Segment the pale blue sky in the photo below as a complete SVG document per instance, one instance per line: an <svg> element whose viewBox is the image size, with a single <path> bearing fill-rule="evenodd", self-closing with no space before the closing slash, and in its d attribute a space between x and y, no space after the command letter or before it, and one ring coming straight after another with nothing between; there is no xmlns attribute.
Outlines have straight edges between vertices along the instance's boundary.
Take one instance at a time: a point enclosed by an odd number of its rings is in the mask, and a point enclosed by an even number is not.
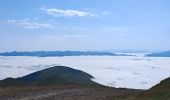
<svg viewBox="0 0 170 100"><path fill-rule="evenodd" d="M17 50L21 51L42 50L96 50L119 49L127 49L166 50L170 49L170 0L0 0L0 52L7 51L12 51Z"/></svg>

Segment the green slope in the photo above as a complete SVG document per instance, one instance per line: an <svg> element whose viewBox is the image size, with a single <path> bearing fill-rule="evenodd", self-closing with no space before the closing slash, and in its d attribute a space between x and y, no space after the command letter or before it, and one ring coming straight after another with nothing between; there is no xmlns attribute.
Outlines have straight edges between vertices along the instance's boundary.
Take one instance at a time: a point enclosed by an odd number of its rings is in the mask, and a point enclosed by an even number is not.
<svg viewBox="0 0 170 100"><path fill-rule="evenodd" d="M168 78L162 81L158 84L150 89L140 94L136 100L170 100L170 78Z"/></svg>
<svg viewBox="0 0 170 100"><path fill-rule="evenodd" d="M0 81L0 86L13 86L30 85L63 85L70 84L87 85L96 85L98 84L94 82L90 79L94 77L85 72L78 70L63 66L56 66L54 67L49 68L30 74L19 78L13 79L15 78L9 78Z"/></svg>

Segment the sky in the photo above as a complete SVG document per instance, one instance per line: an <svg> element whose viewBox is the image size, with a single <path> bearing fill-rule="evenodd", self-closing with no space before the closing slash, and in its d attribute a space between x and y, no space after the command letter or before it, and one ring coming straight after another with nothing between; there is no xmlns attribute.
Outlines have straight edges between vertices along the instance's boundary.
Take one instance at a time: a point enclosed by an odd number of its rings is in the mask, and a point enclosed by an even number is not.
<svg viewBox="0 0 170 100"><path fill-rule="evenodd" d="M101 50L120 49L143 50L170 50L170 0L0 0L0 52L11 51L24 51L47 50Z"/></svg>

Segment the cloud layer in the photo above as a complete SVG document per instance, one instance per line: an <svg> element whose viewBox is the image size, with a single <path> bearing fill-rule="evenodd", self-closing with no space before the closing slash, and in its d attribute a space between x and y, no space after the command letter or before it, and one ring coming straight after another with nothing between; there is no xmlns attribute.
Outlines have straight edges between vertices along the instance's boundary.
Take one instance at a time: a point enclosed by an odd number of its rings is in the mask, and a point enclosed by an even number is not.
<svg viewBox="0 0 170 100"><path fill-rule="evenodd" d="M41 23L34 21L33 21L29 19L23 19L17 20L13 19L9 19L8 22L8 23L16 25L18 27L22 27L28 29L37 29L44 28L48 28L52 27L52 25L47 23Z"/></svg>
<svg viewBox="0 0 170 100"><path fill-rule="evenodd" d="M49 8L41 7L41 10L45 11L47 14L52 15L56 17L63 16L74 17L72 16L83 17L88 16L92 17L96 16L96 15L89 12L84 11L76 10L69 9L65 10L53 8Z"/></svg>
<svg viewBox="0 0 170 100"><path fill-rule="evenodd" d="M14 77L14 78L23 76L36 71L42 70L42 69L57 65L60 65L72 67L72 68L84 71L90 74L96 78L93 80L101 84L108 86L128 88L143 89L147 89L153 86L158 83L162 80L170 76L170 58L160 58L154 57L150 58L146 57L143 57L143 54L136 54L136 56L120 56L122 57L114 56L81 56L59 57L0 57L0 79L3 79L9 77ZM103 74L100 73L105 73Z"/></svg>

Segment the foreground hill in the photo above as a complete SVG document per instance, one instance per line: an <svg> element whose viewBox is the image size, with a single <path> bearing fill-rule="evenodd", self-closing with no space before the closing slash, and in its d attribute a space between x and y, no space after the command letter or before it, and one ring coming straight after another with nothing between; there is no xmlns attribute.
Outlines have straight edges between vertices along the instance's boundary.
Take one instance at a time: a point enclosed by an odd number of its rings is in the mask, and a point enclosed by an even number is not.
<svg viewBox="0 0 170 100"><path fill-rule="evenodd" d="M96 83L91 80L92 76L82 71L63 66L56 66L54 67L48 68L28 75L18 78L8 78L0 81L0 100L112 100L112 98L128 98L127 96L131 95L136 96L142 90L124 89L119 89L110 87L106 87Z"/></svg>
<svg viewBox="0 0 170 100"><path fill-rule="evenodd" d="M170 51L163 51L165 52L160 52L156 53L148 54L145 56L152 57L170 57Z"/></svg>
<svg viewBox="0 0 170 100"><path fill-rule="evenodd" d="M170 78L168 78L162 81L158 84L150 89L144 92L139 95L137 100L170 100Z"/></svg>
<svg viewBox="0 0 170 100"><path fill-rule="evenodd" d="M0 81L0 86L15 86L32 85L51 85L70 84L68 85L72 84L87 85L96 85L98 84L94 82L90 79L94 77L90 75L89 74L82 71L78 70L63 66L57 66L49 68L30 74L22 77L16 78L8 78Z"/></svg>
<svg viewBox="0 0 170 100"><path fill-rule="evenodd" d="M57 66L49 68L18 78L8 78L0 81L0 100L170 100L170 78L165 79L155 86L148 90L141 90L127 89L119 88L107 87L100 85L96 83L91 80L92 76L82 71L63 66Z"/></svg>
<svg viewBox="0 0 170 100"><path fill-rule="evenodd" d="M59 85L61 86L45 86L41 87L37 86L27 87L1 87L0 90L0 100L132 100L132 98L136 97L141 91L142 90L124 89L120 89L108 87L99 86L101 87L92 86L88 86L84 87L75 85L66 86L62 85L64 86ZM129 97L129 95L133 95L133 97Z"/></svg>

